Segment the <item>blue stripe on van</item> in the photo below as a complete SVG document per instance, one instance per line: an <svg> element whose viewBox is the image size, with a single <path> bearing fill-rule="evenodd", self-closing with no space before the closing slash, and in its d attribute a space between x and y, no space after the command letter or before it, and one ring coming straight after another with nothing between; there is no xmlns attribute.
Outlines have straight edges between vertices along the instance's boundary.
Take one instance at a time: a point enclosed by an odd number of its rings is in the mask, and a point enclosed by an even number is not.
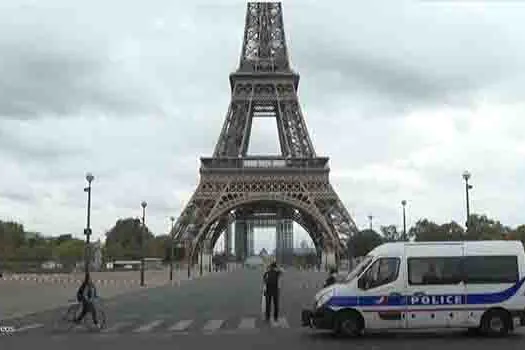
<svg viewBox="0 0 525 350"><path fill-rule="evenodd" d="M515 295L525 282L525 277L507 289L499 292L491 293L461 294L436 294L420 296L397 295L355 296L335 296L329 299L326 305L336 307L369 306L392 306L415 305L468 305L491 304L502 303Z"/></svg>

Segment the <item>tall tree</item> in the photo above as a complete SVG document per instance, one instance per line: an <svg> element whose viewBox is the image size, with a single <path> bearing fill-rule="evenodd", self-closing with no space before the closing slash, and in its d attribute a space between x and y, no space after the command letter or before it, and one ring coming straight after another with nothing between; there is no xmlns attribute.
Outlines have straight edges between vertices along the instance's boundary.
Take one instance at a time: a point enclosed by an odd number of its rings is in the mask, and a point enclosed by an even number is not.
<svg viewBox="0 0 525 350"><path fill-rule="evenodd" d="M454 241L459 241L464 239L464 230L457 222L453 221L449 222L451 223L446 223L440 226L442 233L446 238L447 236L447 240Z"/></svg>
<svg viewBox="0 0 525 350"><path fill-rule="evenodd" d="M498 221L489 218L485 215L471 215L469 221L470 225L468 231L467 229L466 238L468 240L492 240L505 239L507 235L513 231L510 228L503 225Z"/></svg>
<svg viewBox="0 0 525 350"><path fill-rule="evenodd" d="M423 220L418 220L410 230L410 235L417 241L444 241L448 240L448 236L446 235L444 230L437 224L427 219L421 219Z"/></svg>
<svg viewBox="0 0 525 350"><path fill-rule="evenodd" d="M136 218L127 218L123 219L119 219L116 223L106 234L106 251L110 259L138 259L149 252L147 250L150 245L150 242L154 237L147 227L143 228L141 220Z"/></svg>
<svg viewBox="0 0 525 350"><path fill-rule="evenodd" d="M402 232L398 232L396 226L394 225L389 225L387 226L381 226L380 230L382 235L385 242L393 242L400 241L403 239L402 234Z"/></svg>
<svg viewBox="0 0 525 350"><path fill-rule="evenodd" d="M520 225L513 230L507 235L506 239L513 240L520 240L525 246L525 225Z"/></svg>
<svg viewBox="0 0 525 350"><path fill-rule="evenodd" d="M54 248L53 254L61 263L69 265L73 265L79 261L83 260L85 249L85 244L83 240L75 239L68 239L70 240L63 241Z"/></svg>
<svg viewBox="0 0 525 350"><path fill-rule="evenodd" d="M364 256L370 251L379 245L383 243L383 238L376 232L372 230L368 229L356 233L357 234L351 237L348 242L348 250L351 255L355 257Z"/></svg>
<svg viewBox="0 0 525 350"><path fill-rule="evenodd" d="M0 255L5 260L14 258L16 254L16 250L20 247L24 245L25 241L24 230L23 225L19 224L15 222L4 222L0 221Z"/></svg>

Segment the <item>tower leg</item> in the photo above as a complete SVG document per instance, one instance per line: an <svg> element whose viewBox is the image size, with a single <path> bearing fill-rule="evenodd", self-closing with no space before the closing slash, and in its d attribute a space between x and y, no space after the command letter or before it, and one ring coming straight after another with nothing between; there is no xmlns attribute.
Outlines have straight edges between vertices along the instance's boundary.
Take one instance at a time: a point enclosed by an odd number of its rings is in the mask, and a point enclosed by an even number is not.
<svg viewBox="0 0 525 350"><path fill-rule="evenodd" d="M202 271L204 272L206 271L211 272L212 268L212 264L213 248L211 245L211 241L205 241L203 248L202 246L202 251L199 253L198 258L199 267L202 267Z"/></svg>
<svg viewBox="0 0 525 350"><path fill-rule="evenodd" d="M225 234L224 241L225 239L225 254L227 257L231 254L232 248L232 228L231 224L228 224L228 225L224 234Z"/></svg>
<svg viewBox="0 0 525 350"><path fill-rule="evenodd" d="M330 249L326 249L322 251L321 258L321 265L323 270L327 271L331 268L336 266L336 259L335 252Z"/></svg>
<svg viewBox="0 0 525 350"><path fill-rule="evenodd" d="M251 256L255 254L254 249L254 226L253 222L249 221L246 227L247 231L246 239L247 243L247 257Z"/></svg>
<svg viewBox="0 0 525 350"><path fill-rule="evenodd" d="M247 228L246 222L245 220L235 221L235 253L237 261L242 261L246 258L247 248L247 236L246 232Z"/></svg>

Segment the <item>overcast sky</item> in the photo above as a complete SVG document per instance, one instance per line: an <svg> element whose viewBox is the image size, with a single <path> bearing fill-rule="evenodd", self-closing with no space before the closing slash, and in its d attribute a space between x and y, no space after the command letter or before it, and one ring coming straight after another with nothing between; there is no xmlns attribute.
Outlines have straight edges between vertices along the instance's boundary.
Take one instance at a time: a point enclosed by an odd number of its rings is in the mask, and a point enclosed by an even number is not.
<svg viewBox="0 0 525 350"><path fill-rule="evenodd" d="M141 215L140 201L147 200L147 224L157 235L169 231L169 215L178 215L198 183L199 156L211 156L226 114L230 96L228 74L237 68L241 48L246 6L244 1L176 1L170 0L132 1L9 0L0 3L0 219L21 221L27 229L50 235L70 233L81 237L86 215L85 172L94 173L92 224L95 238L102 237L118 218ZM408 225L424 217L440 223L452 220L465 222L465 193L461 173L467 168L472 174L471 208L474 213L486 214L512 226L524 223L525 193L525 47L525 3L514 1L297 1L284 1L284 22L292 65L301 75L299 98L317 154L330 156L331 182L360 228L368 226L367 215L372 214L374 226L393 224L402 226L401 199L407 199ZM251 153L269 152L276 149L275 123L255 123Z"/></svg>

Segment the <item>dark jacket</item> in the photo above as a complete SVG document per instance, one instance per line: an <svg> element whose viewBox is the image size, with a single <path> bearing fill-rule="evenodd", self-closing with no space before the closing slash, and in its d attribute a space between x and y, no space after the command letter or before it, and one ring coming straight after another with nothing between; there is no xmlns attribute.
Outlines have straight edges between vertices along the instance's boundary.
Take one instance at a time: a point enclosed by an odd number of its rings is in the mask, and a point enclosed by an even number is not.
<svg viewBox="0 0 525 350"><path fill-rule="evenodd" d="M79 302L82 301L92 301L96 296L96 290L93 284L93 283L88 282L84 281L80 287L77 292L77 299Z"/></svg>
<svg viewBox="0 0 525 350"><path fill-rule="evenodd" d="M265 281L265 286L267 291L277 291L279 288L279 279L282 273L279 269L271 268L267 271L266 271L263 277L264 283Z"/></svg>
<svg viewBox="0 0 525 350"><path fill-rule="evenodd" d="M336 283L336 276L335 278L334 274L331 274L326 280L324 286L325 287L327 287L331 285Z"/></svg>

